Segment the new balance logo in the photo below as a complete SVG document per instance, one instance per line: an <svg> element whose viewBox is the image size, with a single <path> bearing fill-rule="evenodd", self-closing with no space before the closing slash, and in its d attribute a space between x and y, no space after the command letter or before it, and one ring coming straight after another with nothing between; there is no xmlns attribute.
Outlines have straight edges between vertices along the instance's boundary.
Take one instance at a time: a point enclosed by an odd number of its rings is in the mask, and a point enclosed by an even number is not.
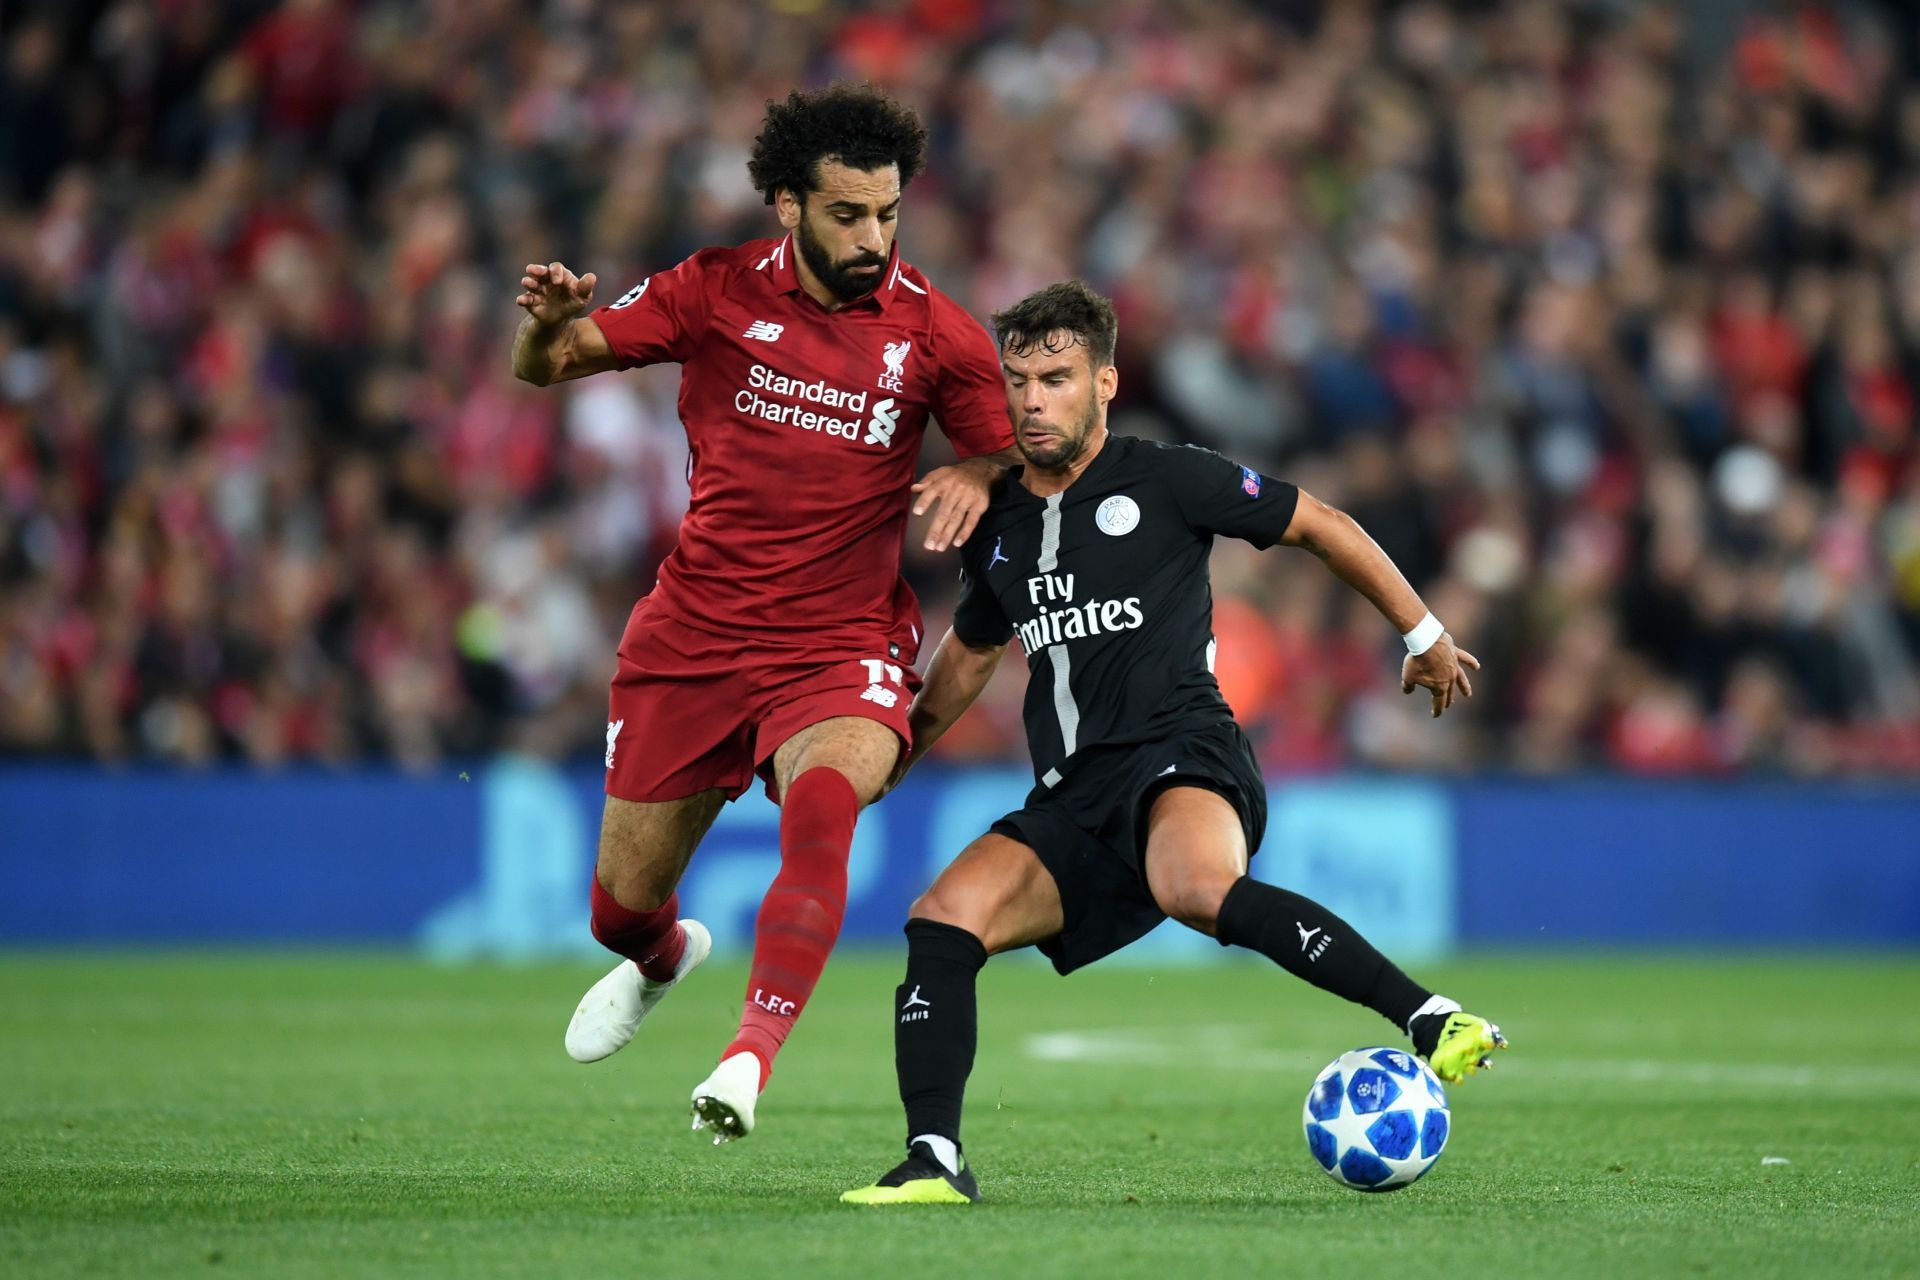
<svg viewBox="0 0 1920 1280"><path fill-rule="evenodd" d="M997 538L987 568L989 570L999 563L1010 563L1010 559L1002 553L1002 538Z"/></svg>
<svg viewBox="0 0 1920 1280"><path fill-rule="evenodd" d="M1315 936L1322 934L1322 929L1318 927L1310 930L1296 921L1296 928L1300 935L1302 951L1306 953ZM1332 940L1331 935L1323 935L1308 955L1309 961L1317 961L1330 945Z"/></svg>
<svg viewBox="0 0 1920 1280"><path fill-rule="evenodd" d="M606 729L605 767L609 770L613 767L618 735L624 725L624 718L608 722Z"/></svg>
<svg viewBox="0 0 1920 1280"><path fill-rule="evenodd" d="M742 334L742 338L772 343L779 339L784 329L783 325L756 319Z"/></svg>
<svg viewBox="0 0 1920 1280"><path fill-rule="evenodd" d="M874 406L863 443L890 446L897 429L900 411L890 397L877 402Z"/></svg>
<svg viewBox="0 0 1920 1280"><path fill-rule="evenodd" d="M920 996L920 988L917 984L906 1000L902 1003L900 1021L902 1023L927 1019L930 1015L931 1003ZM910 1012L918 1007L919 1012Z"/></svg>

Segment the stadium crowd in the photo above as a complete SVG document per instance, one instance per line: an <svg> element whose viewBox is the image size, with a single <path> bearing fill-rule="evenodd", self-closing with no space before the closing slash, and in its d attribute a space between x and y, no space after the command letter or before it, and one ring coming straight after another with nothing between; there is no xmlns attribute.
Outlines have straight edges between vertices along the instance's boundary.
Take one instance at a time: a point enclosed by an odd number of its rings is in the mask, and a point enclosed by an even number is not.
<svg viewBox="0 0 1920 1280"><path fill-rule="evenodd" d="M556 259L600 275L602 301L697 248L770 232L743 166L766 99L830 77L876 81L923 111L934 148L901 220L903 252L980 317L1043 283L1078 274L1115 297L1121 316L1119 430L1208 444L1352 510L1486 666L1467 714L1427 724L1423 699L1401 698L1392 630L1307 557L1224 544L1215 554L1221 684L1269 766L1910 774L1920 771L1920 84L1915 19L1902 5L1757 5L1719 42L1687 28L1685 6L1589 2L1104 3L516 0L137 0L28 4L0 22L0 752L182 762L396 759L412 767L506 747L559 755L597 749L615 637L670 542L686 494L671 367L540 391L513 381L506 354L521 266ZM1022 759L1015 661L940 749L949 758ZM909 570L937 637L953 595L953 561L910 547Z"/></svg>

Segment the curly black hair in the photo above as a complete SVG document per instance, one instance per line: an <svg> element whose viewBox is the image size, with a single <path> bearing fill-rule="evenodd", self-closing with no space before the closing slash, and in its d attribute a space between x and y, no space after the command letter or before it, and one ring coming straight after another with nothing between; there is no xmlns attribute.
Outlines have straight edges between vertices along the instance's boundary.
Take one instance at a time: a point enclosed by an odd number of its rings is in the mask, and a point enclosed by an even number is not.
<svg viewBox="0 0 1920 1280"><path fill-rule="evenodd" d="M1050 285L991 315L991 324L1000 350L1022 356L1037 347L1054 354L1077 342L1087 346L1094 369L1113 364L1117 339L1117 317L1111 302L1081 279L1071 279ZM1068 341L1049 343L1050 336L1057 334L1069 335Z"/></svg>
<svg viewBox="0 0 1920 1280"><path fill-rule="evenodd" d="M916 113L868 84L836 83L820 90L791 92L783 104L769 100L761 131L757 136L748 165L751 182L771 206L782 187L802 196L815 188L818 163L831 158L850 168L867 172L896 164L902 189L922 170L927 134Z"/></svg>

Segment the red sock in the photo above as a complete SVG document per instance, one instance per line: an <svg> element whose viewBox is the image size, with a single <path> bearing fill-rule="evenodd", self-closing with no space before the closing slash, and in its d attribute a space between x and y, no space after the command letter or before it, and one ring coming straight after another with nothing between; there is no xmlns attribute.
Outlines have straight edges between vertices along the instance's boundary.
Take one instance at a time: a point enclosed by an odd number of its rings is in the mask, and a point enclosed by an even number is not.
<svg viewBox="0 0 1920 1280"><path fill-rule="evenodd" d="M746 1049L760 1060L760 1085L764 1089L775 1057L818 981L841 927L846 902L848 857L860 804L851 783L835 768L817 767L805 771L788 786L782 801L780 870L766 894L757 917L754 956L739 1031L722 1056L727 1057Z"/></svg>
<svg viewBox="0 0 1920 1280"><path fill-rule="evenodd" d="M685 949L685 935L677 923L677 893L653 911L635 911L620 904L600 883L596 874L591 887L591 928L594 936L603 946L635 962L644 977L661 982L672 980Z"/></svg>

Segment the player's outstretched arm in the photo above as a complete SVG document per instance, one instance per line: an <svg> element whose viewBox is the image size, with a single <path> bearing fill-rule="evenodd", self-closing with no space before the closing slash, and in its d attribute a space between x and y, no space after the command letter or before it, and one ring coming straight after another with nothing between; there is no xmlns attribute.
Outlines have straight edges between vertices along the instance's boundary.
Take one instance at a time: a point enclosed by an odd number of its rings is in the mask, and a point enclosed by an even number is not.
<svg viewBox="0 0 1920 1280"><path fill-rule="evenodd" d="M916 499L911 512L917 517L937 508L937 514L929 526L924 545L929 551L942 551L965 542L989 504L993 484L1007 467L1021 460L1017 451L1010 448L996 453L967 459L933 470L911 487Z"/></svg>
<svg viewBox="0 0 1920 1280"><path fill-rule="evenodd" d="M1452 705L1455 696L1472 697L1468 670L1479 670L1480 662L1465 650L1456 648L1394 563L1350 516L1302 491L1282 542L1308 550L1323 560L1337 576L1362 594L1408 639L1410 653L1403 663L1402 691L1409 694L1416 686L1428 689L1432 696L1432 715L1437 717ZM1439 630L1437 637L1422 633Z"/></svg>
<svg viewBox="0 0 1920 1280"><path fill-rule="evenodd" d="M595 321L586 315L596 280L594 272L578 278L560 262L528 265L520 283L522 291L515 302L527 312L515 335L512 354L514 373L520 380L543 386L617 368L612 347Z"/></svg>
<svg viewBox="0 0 1920 1280"><path fill-rule="evenodd" d="M908 715L913 747L901 759L886 788L890 791L968 708L989 682L1005 651L1005 644L977 647L964 643L950 628L930 660L921 690Z"/></svg>

